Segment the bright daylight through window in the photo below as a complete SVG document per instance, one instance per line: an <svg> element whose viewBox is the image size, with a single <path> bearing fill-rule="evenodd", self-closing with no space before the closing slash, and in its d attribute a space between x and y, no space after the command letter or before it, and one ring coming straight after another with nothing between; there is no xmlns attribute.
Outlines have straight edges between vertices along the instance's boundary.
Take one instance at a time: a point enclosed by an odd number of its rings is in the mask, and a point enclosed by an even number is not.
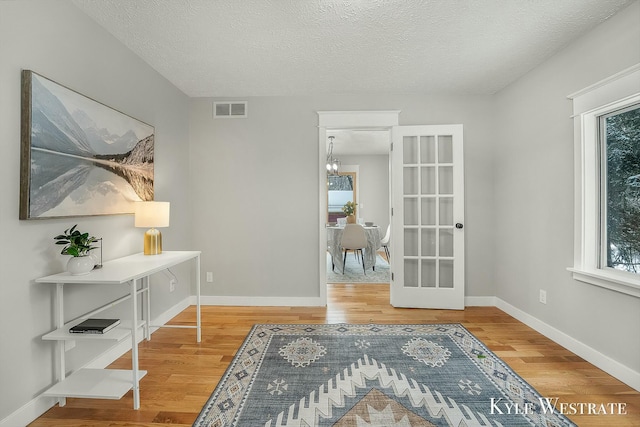
<svg viewBox="0 0 640 427"><path fill-rule="evenodd" d="M601 211L607 215L601 215L601 242L606 243L601 245L601 256L600 265L633 273L640 274L640 105L636 105L601 116L599 120L601 156Z"/></svg>

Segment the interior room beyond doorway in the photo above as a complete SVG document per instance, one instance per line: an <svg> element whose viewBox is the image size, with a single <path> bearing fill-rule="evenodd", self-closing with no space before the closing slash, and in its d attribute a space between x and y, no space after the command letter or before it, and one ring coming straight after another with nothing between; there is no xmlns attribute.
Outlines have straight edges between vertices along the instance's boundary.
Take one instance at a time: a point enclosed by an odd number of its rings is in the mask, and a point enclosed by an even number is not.
<svg viewBox="0 0 640 427"><path fill-rule="evenodd" d="M348 199L357 203L355 216L363 225L368 224L366 232L369 240L376 242L375 271L370 264L364 272L361 263L356 263L352 251L347 259L345 272L334 270L329 256L327 263L327 283L389 283L390 277L388 260L379 242L384 237L390 222L390 200L389 169L390 131L386 129L381 130L342 129L344 130L328 130L327 135L334 136L333 155L340 161L339 176L327 176L327 225L336 226L337 219L346 217L341 208ZM329 241L336 231L327 229ZM332 188L338 183L339 190L333 192ZM348 184L352 185L353 191L349 191Z"/></svg>

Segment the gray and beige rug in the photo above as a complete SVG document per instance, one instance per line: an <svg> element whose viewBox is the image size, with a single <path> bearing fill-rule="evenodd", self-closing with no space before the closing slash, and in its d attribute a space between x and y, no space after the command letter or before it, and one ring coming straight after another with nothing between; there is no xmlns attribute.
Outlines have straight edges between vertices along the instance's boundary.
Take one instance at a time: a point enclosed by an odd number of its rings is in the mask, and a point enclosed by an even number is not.
<svg viewBox="0 0 640 427"><path fill-rule="evenodd" d="M273 325L254 325L193 426L202 427L238 426L242 427L327 426L385 427L434 426L481 426L506 427L529 426L575 426L572 422L545 403L545 399L460 324L410 325L359 325L347 324L325 325Z"/></svg>
<svg viewBox="0 0 640 427"><path fill-rule="evenodd" d="M331 264L331 256L327 253L327 283L390 283L390 268L389 263L378 254L377 255L375 270L370 267L366 269L366 276L363 272L362 264L358 263L352 252L349 252L347 258L344 274L337 267L333 271Z"/></svg>

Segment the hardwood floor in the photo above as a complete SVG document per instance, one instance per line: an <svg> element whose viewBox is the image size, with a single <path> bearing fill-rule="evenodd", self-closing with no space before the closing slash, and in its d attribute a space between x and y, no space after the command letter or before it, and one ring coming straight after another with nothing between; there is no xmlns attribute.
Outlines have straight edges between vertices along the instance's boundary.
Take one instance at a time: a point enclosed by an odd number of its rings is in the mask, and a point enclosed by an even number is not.
<svg viewBox="0 0 640 427"><path fill-rule="evenodd" d="M66 406L53 408L33 422L30 426L156 426L167 424L178 426L191 426L253 324L266 323L461 323L545 397L558 398L561 403L625 403L627 415L573 415L568 417L580 426L640 426L640 393L563 348L495 307L470 307L462 311L407 309L396 309L389 305L389 285L374 284L344 285L329 285L327 307L229 307L207 306L202 308L203 333L201 343L195 343L195 330L175 329L161 329L154 333L151 340L139 345L140 368L148 370L148 374L141 382L141 409L132 410L132 391L120 400L67 399ZM171 324L194 324L195 307L190 307L172 320ZM111 368L130 369L130 352L111 364Z"/></svg>

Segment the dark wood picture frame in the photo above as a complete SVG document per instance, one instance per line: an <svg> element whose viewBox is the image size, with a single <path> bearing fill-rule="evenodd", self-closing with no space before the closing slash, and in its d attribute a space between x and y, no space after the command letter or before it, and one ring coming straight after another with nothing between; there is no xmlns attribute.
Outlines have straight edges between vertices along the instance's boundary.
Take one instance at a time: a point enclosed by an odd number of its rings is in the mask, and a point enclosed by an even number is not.
<svg viewBox="0 0 640 427"><path fill-rule="evenodd" d="M20 171L20 219L41 219L63 217L126 214L134 212L134 201L153 200L154 192L154 127L59 84L30 70L23 70L21 86L21 148Z"/></svg>

